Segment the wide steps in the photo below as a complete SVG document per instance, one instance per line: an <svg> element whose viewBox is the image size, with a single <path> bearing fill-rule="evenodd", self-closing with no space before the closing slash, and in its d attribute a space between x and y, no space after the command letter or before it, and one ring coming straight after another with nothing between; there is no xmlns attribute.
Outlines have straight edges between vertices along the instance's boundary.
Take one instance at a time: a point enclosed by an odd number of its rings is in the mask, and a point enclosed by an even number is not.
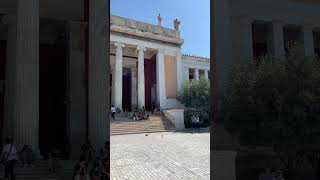
<svg viewBox="0 0 320 180"><path fill-rule="evenodd" d="M34 164L33 162L33 167L21 167L21 164L19 163L16 164L15 173L16 179L19 180L63 180L72 179L73 167L75 163L76 162L72 161L69 163L66 161L61 160L59 163L58 167L56 169L56 173L52 174L49 173L49 170L48 161L44 160L37 160ZM0 180L4 177L4 166L0 166Z"/></svg>
<svg viewBox="0 0 320 180"><path fill-rule="evenodd" d="M112 120L111 123L111 135L119 135L130 134L149 133L160 132L173 131L175 130L175 126L168 120L165 117L161 116L149 116L151 117L147 120L142 120L134 121L130 118L117 118L116 120Z"/></svg>

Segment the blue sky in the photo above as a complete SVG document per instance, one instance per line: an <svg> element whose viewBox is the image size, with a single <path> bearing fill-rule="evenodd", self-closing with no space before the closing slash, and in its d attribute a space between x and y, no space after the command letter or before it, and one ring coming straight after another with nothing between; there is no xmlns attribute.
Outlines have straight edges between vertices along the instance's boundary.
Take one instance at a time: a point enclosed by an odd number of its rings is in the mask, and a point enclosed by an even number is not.
<svg viewBox="0 0 320 180"><path fill-rule="evenodd" d="M180 31L181 35L184 39L184 43L182 47L182 51L184 54L188 54L206 57L210 57L210 0L110 0L110 7L111 15L116 15L149 23L153 24L157 24L157 17L160 12L162 19L162 24L164 27L173 28L173 22L176 17L181 21L180 27Z"/></svg>

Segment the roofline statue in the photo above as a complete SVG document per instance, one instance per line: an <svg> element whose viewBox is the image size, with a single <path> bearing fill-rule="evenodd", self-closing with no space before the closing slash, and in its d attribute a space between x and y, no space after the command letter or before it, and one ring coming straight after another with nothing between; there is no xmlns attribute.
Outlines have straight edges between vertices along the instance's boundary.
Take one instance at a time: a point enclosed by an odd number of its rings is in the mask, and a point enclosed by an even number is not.
<svg viewBox="0 0 320 180"><path fill-rule="evenodd" d="M174 28L176 31L180 31L179 30L180 21L177 19L175 19L174 22Z"/></svg>
<svg viewBox="0 0 320 180"><path fill-rule="evenodd" d="M158 18L158 26L161 26L162 24L162 18L159 13Z"/></svg>

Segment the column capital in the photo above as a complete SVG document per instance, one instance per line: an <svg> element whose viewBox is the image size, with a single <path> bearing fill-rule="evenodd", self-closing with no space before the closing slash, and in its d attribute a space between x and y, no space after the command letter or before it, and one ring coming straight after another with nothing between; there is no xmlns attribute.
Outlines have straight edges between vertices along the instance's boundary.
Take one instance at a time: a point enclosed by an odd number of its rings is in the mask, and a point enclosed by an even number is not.
<svg viewBox="0 0 320 180"><path fill-rule="evenodd" d="M8 14L4 16L3 15L1 22L4 24L6 24L17 23L15 22L17 18L16 14Z"/></svg>
<svg viewBox="0 0 320 180"><path fill-rule="evenodd" d="M137 48L138 51L146 51L146 47L141 45L138 45Z"/></svg>
<svg viewBox="0 0 320 180"><path fill-rule="evenodd" d="M126 47L125 46L125 44L120 42L114 42L114 46L115 45L117 49L120 48Z"/></svg>
<svg viewBox="0 0 320 180"><path fill-rule="evenodd" d="M234 18L237 20L242 24L250 24L254 22L254 18L253 17L243 16L239 16Z"/></svg>
<svg viewBox="0 0 320 180"><path fill-rule="evenodd" d="M164 54L166 52L165 49L158 49L158 53Z"/></svg>
<svg viewBox="0 0 320 180"><path fill-rule="evenodd" d="M304 24L303 27L303 29L309 31L311 31L316 27L312 24Z"/></svg>

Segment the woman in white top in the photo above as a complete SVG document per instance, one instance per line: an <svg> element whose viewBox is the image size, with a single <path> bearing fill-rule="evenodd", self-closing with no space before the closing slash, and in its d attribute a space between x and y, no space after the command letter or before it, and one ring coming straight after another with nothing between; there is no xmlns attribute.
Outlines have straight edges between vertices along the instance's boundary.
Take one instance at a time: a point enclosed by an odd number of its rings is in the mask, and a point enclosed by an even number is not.
<svg viewBox="0 0 320 180"><path fill-rule="evenodd" d="M8 179L10 175L11 179L11 180L15 180L14 171L15 164L19 157L18 156L18 152L16 148L13 144L13 140L10 138L6 138L5 141L5 146L4 146L0 156L1 158L1 162L3 162L5 167L5 172L4 179Z"/></svg>

